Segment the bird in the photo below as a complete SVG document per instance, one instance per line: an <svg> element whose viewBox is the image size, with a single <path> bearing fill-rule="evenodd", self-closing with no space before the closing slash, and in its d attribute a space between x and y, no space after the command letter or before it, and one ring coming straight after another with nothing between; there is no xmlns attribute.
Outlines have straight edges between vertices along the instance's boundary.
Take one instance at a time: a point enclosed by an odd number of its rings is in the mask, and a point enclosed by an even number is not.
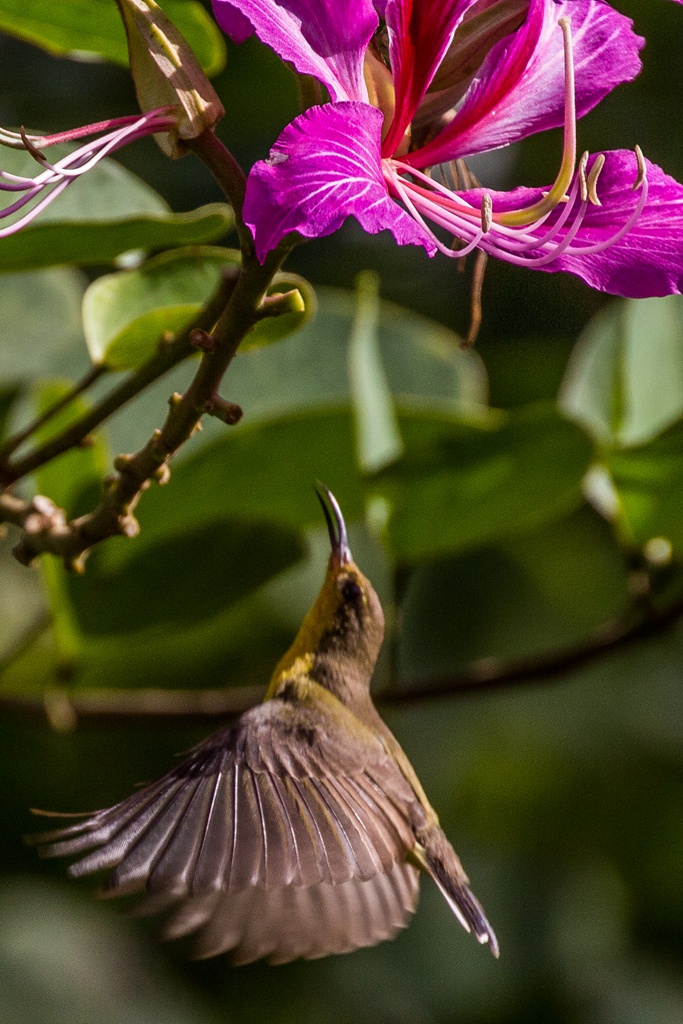
<svg viewBox="0 0 683 1024"><path fill-rule="evenodd" d="M408 923L417 906L420 875L429 875L462 926L499 957L498 941L404 751L374 707L369 688L384 636L384 614L376 591L352 559L344 517L333 494L321 484L316 489L326 520L331 549L323 585L290 647L277 664L263 702L199 744L167 774L112 807L88 814L69 826L28 837L44 857L83 855L67 871L74 878L109 869L100 893L108 897L143 893L133 913L165 913L162 938L193 937L193 956L203 958L226 953L235 965L263 959L275 964L348 952L392 938Z"/></svg>

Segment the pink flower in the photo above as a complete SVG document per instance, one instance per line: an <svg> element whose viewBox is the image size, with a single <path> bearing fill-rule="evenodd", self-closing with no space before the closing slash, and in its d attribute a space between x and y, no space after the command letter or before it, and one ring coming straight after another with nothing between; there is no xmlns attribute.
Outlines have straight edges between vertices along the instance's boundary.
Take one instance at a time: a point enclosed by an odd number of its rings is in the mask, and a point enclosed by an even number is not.
<svg viewBox="0 0 683 1024"><path fill-rule="evenodd" d="M328 91L330 102L310 108L284 129L266 161L257 163L249 176L244 213L261 260L289 232L310 238L331 234L351 215L370 233L389 229L399 244L415 244L459 258L476 248L515 264L539 269L572 271L595 288L636 297L679 292L683 275L683 187L643 158L639 149L576 157L576 122L616 86L635 77L640 70L639 51L644 41L633 33L631 22L601 0L371 0L212 0L218 22L238 43L253 31L301 74L314 75ZM434 168L518 141L535 132L560 126L564 128L563 154L556 180L549 187L498 193L479 188L453 187Z"/></svg>

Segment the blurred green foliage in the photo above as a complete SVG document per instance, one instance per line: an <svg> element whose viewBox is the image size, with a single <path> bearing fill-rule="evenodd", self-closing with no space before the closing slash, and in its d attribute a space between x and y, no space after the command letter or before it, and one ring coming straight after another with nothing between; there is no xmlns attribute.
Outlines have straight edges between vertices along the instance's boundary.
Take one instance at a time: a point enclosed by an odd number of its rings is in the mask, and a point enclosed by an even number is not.
<svg viewBox="0 0 683 1024"><path fill-rule="evenodd" d="M392 627L376 685L455 673L482 659L526 657L580 641L630 607L645 568L652 577L651 601L664 603L683 590L683 301L677 298L636 303L607 300L572 278L491 265L485 285L483 330L476 354L457 348L468 317L468 278L446 261L363 235L350 223L337 237L301 247L288 265L316 284L318 313L291 337L237 356L223 391L246 411L237 429L212 421L175 462L170 484L143 495L139 539L110 541L92 553L85 577L68 576L54 561L28 572L10 557L11 537L0 542L0 693L50 693L62 687L204 687L264 683L318 589L328 542L311 486L318 477L335 491L348 518L354 555L381 595ZM246 1022L360 1024L674 1024L683 1007L683 630L680 626L555 683L424 703L388 715L464 861L500 938L502 957L496 964L463 935L428 885L415 921L395 942L347 956L281 968L186 962L183 945L159 947L152 922L131 922L91 898L91 886L64 883L62 866L39 865L21 843L30 806L75 810L108 805L163 770L207 729L87 724L63 735L6 711L0 724L3 826L0 837L0 1019L17 1024ZM109 164L73 187L44 223L0 244L0 276L0 436L89 369L89 350L111 364L103 387L136 358L168 316L183 318L212 288L211 267L156 288L158 258L130 270L112 265L121 252L220 243L231 222L217 188L194 158L167 164L149 141L120 156L130 170ZM637 143L680 180L683 150L670 114L683 94L683 72L676 46L683 24L675 4L619 0L648 40L644 73L580 123L581 144L594 150ZM0 123L55 129L135 110L130 82L115 65L59 61L10 37L0 37ZM253 40L229 51L228 68L215 79L228 113L220 132L245 165L264 154L297 105L293 79ZM108 423L92 447L72 453L41 471L35 485L78 513L96 502L110 454L139 448L163 416L168 395L191 379L192 363L178 368ZM545 182L553 178L561 143L554 135L531 140L488 168L501 184ZM0 27L35 14L46 5L0 1ZM109 304L110 329L95 339L87 316L94 303ZM86 48L63 25L69 50Z"/></svg>

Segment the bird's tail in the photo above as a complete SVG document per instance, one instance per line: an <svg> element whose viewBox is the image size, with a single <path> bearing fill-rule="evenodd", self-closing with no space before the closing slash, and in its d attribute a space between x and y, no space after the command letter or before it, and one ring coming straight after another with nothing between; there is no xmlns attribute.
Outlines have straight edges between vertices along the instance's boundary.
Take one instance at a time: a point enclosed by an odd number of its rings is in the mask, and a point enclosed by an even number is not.
<svg viewBox="0 0 683 1024"><path fill-rule="evenodd" d="M472 932L481 944L488 944L493 955L498 959L499 949L497 938L486 917L484 910L468 886L468 879L456 854L442 830L435 824L417 834L418 844L412 854L420 866L434 881L451 909L467 932Z"/></svg>

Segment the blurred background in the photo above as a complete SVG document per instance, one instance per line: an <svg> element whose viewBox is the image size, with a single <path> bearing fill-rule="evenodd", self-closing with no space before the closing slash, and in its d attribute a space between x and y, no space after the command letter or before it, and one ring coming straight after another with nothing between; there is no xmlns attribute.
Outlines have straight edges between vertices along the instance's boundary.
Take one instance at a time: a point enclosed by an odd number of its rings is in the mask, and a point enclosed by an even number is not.
<svg viewBox="0 0 683 1024"><path fill-rule="evenodd" d="M475 354L459 353L456 335L468 329L470 270L363 233L351 222L332 238L299 247L287 265L317 286L319 315L289 340L237 357L223 393L245 407L244 422L228 437L218 423L188 445L168 487L145 494L140 507L141 541L112 541L93 554L84 578L65 577L52 563L28 570L11 559L12 533L0 542L0 803L0 1020L20 1024L182 1024L314 1021L337 1024L675 1024L683 1012L683 625L558 678L423 701L386 703L382 711L409 755L500 939L499 963L464 935L433 887L425 883L417 916L394 943L319 962L231 968L225 958L192 963L183 944L160 945L153 921L130 920L115 905L94 899L92 881L69 883L63 864L39 863L20 837L35 828L28 807L77 811L110 805L163 772L213 725L73 721L66 715L28 717L1 701L7 693L60 695L64 688L213 687L264 683L317 591L326 561L326 536L311 485L319 477L335 491L351 523L352 550L390 611L391 633L377 689L416 687L421 679L455 675L479 659L531 656L577 642L630 609L647 570L656 607L682 593L683 319L677 299L630 305L590 291L574 278L489 263L484 288L484 321ZM614 0L647 39L642 76L619 89L579 124L580 147L594 151L640 145L649 158L683 181L683 147L678 114L683 96L683 10L660 0ZM0 388L30 402L38 380L80 376L89 366L79 311L84 288L112 265L52 268L0 274ZM0 124L53 131L137 109L127 71L113 64L59 58L8 34L0 36ZM271 54L252 39L239 48L227 44L227 66L214 80L227 111L218 132L246 168L262 156L297 110L295 81ZM402 477L371 476L372 437L359 436L348 350L358 319L354 289L363 270L380 289L378 348L413 467ZM149 183L178 213L222 200L210 175L193 156L169 163L149 139L119 154L121 163ZM553 181L561 148L560 132L550 132L476 163L478 177L493 188ZM139 448L163 416L167 396L188 382L192 367L182 367L113 420L101 438L103 455ZM445 412L458 420L446 462L433 468L410 431ZM420 495L443 486L437 521L420 523ZM74 509L92 505L92 482L83 477L62 499ZM57 463L36 485L60 497L70 473ZM619 386L630 402L617 421L606 414ZM643 558L652 537L665 538L664 559ZM584 474L596 462L602 469L585 500ZM608 467L607 507L595 484ZM386 508L393 500L402 511L387 526ZM0 15L18 5L0 0Z"/></svg>

